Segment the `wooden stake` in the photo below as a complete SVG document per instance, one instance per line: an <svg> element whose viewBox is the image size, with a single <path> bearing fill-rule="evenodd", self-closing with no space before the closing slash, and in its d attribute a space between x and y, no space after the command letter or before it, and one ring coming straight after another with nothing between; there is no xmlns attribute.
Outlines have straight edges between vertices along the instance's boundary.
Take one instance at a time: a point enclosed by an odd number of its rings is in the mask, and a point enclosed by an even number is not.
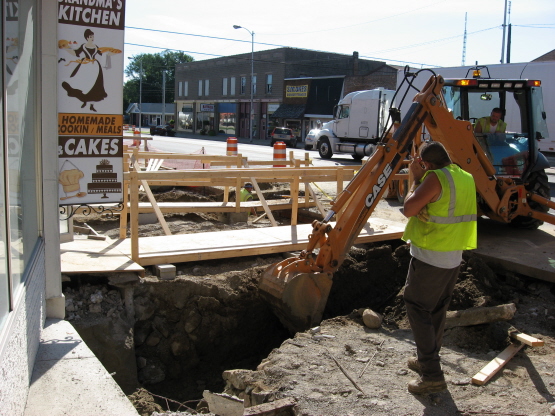
<svg viewBox="0 0 555 416"><path fill-rule="evenodd" d="M479 385L483 385L492 378L495 374L501 370L506 363L519 351L523 348L525 344L511 344L495 358L489 363L480 370L472 379L472 383Z"/></svg>
<svg viewBox="0 0 555 416"><path fill-rule="evenodd" d="M509 333L511 338L515 339L525 344L533 347L544 346L544 341L530 336L519 332L520 331L512 331Z"/></svg>

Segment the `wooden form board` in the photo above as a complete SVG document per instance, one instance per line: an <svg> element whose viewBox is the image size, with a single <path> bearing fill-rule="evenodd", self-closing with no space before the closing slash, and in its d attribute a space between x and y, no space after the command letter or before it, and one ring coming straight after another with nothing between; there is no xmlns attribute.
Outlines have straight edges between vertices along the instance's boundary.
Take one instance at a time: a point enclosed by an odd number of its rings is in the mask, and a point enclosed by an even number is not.
<svg viewBox="0 0 555 416"><path fill-rule="evenodd" d="M482 385L488 381L519 351L523 348L525 344L511 344L496 357L480 370L472 379L473 384Z"/></svg>
<svg viewBox="0 0 555 416"><path fill-rule="evenodd" d="M511 344L495 358L478 372L472 379L473 384L483 385L493 377L512 357L526 345L534 347L543 346L544 342L541 340L520 332L518 331L510 331L510 337L521 342L517 344Z"/></svg>
<svg viewBox="0 0 555 416"><path fill-rule="evenodd" d="M259 255L301 250L306 248L308 241L308 236L313 230L311 223L302 225L258 228L166 236L148 237L142 237L138 239L138 263L143 266L167 263L172 263ZM396 239L400 238L404 232L405 224L375 218L371 218L354 242L355 244ZM132 250L130 239L121 239L116 242L115 247L122 252L130 255Z"/></svg>
<svg viewBox="0 0 555 416"><path fill-rule="evenodd" d="M157 205L161 212L166 213L210 212L237 212L236 205L234 202L158 202ZM283 200L266 200L267 205L272 210L291 210L293 206L293 202L288 198ZM249 212L252 207L257 208L263 207L261 201L253 201L251 202L241 202L240 208L240 212ZM140 202L138 208L140 213L150 213L154 211L153 203ZM316 206L316 202L312 201L307 201L303 198L299 198L298 204L300 208L308 207L312 207Z"/></svg>
<svg viewBox="0 0 555 416"><path fill-rule="evenodd" d="M89 273L122 272L133 272L138 274L144 278L145 269L115 247L116 243L109 239L105 241L88 239L76 239L70 242L60 244L61 260L61 273L66 274Z"/></svg>

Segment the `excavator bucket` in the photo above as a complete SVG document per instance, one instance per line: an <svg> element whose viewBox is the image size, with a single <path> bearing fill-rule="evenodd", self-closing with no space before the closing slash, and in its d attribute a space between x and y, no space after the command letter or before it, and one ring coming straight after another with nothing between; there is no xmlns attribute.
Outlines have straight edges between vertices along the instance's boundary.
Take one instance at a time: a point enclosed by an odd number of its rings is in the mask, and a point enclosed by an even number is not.
<svg viewBox="0 0 555 416"><path fill-rule="evenodd" d="M294 258L285 260L269 267L263 274L259 284L259 290L262 296L271 306L274 312L284 326L293 332L304 331L316 325L321 321L323 313L332 285L332 273L309 273L296 271L297 265L293 263L299 260Z"/></svg>

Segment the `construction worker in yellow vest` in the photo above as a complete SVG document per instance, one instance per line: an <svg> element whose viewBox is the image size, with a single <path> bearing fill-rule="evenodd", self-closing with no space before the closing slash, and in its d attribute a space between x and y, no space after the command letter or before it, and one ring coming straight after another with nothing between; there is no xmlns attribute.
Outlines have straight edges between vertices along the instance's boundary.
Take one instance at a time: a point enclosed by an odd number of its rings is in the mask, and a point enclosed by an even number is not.
<svg viewBox="0 0 555 416"><path fill-rule="evenodd" d="M253 187L252 183L248 182L244 184L244 185L240 192L240 201L243 202L253 201L253 197L252 193ZM252 207L251 210L250 214L252 215L256 215L256 211L254 207Z"/></svg>
<svg viewBox="0 0 555 416"><path fill-rule="evenodd" d="M477 248L477 211L475 183L472 176L453 163L443 145L438 142L429 142L421 146L419 158L414 159L409 168L409 180L411 188L404 202L404 214L409 220L402 238L410 244L410 252L412 256L403 295L409 321L415 340L417 356L408 359L408 368L420 374L420 378L412 381L408 384L408 392L415 394L428 394L445 390L447 386L440 363L440 357L446 314L459 273L463 251Z"/></svg>
<svg viewBox="0 0 555 416"><path fill-rule="evenodd" d="M489 117L483 117L477 120L474 130L477 133L487 134L490 133L505 133L507 124L501 119L503 113L500 108L493 108Z"/></svg>

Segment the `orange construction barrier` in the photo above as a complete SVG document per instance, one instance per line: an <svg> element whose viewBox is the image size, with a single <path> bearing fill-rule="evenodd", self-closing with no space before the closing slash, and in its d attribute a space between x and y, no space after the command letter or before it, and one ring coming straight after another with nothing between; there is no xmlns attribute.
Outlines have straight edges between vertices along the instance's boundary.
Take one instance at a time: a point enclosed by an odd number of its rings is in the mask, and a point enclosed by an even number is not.
<svg viewBox="0 0 555 416"><path fill-rule="evenodd" d="M286 144L283 142L279 141L275 143L274 142L273 150L274 148L273 160L276 161L281 162L285 162L286 160ZM273 167L286 167L286 165L273 165Z"/></svg>
<svg viewBox="0 0 555 416"><path fill-rule="evenodd" d="M134 130L133 133L134 138L133 141L133 146L135 147L139 147L140 145L141 132L138 130Z"/></svg>
<svg viewBox="0 0 555 416"><path fill-rule="evenodd" d="M237 138L235 137L228 137L227 140L227 153L225 153L229 156L235 156L238 154L237 147Z"/></svg>

